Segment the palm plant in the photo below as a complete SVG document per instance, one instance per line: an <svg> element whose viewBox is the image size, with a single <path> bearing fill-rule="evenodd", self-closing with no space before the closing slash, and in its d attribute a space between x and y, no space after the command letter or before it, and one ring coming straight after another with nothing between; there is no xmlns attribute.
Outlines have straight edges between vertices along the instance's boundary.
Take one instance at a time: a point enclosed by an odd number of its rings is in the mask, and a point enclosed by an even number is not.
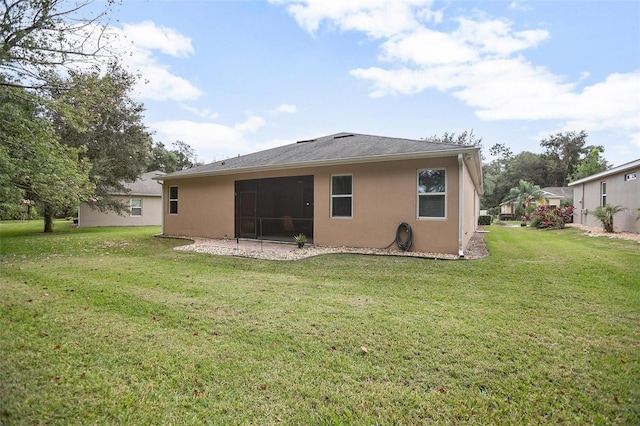
<svg viewBox="0 0 640 426"><path fill-rule="evenodd" d="M524 180L520 180L518 186L511 189L509 193L505 198L504 201L510 201L515 203L516 207L516 214L523 216L526 214L531 212L534 207L534 203L545 204L544 194L538 185Z"/></svg>
<svg viewBox="0 0 640 426"><path fill-rule="evenodd" d="M602 224L605 232L614 232L613 223L613 216L622 211L627 209L622 206L618 205L613 206L608 203L605 207L599 206L593 211L588 212L597 218Z"/></svg>

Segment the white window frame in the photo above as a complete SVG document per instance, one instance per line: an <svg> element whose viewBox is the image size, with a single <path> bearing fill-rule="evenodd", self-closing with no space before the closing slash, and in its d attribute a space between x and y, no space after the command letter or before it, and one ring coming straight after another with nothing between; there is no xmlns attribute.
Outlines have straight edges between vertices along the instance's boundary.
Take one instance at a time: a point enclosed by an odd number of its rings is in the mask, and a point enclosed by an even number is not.
<svg viewBox="0 0 640 426"><path fill-rule="evenodd" d="M331 175L330 192L330 217L338 219L349 219L353 218L353 191L354 193L353 186L353 174L337 174L335 175ZM345 176L351 177L351 194L333 194L333 187L334 177L347 177ZM348 216L335 216L333 210L333 202L334 198L349 198L351 202L350 208L351 214Z"/></svg>
<svg viewBox="0 0 640 426"><path fill-rule="evenodd" d="M142 217L143 202L141 198L131 198L130 201L130 216L135 217ZM134 201L139 201L139 207L134 207ZM134 214L134 208L139 210L139 214Z"/></svg>
<svg viewBox="0 0 640 426"><path fill-rule="evenodd" d="M624 179L625 181L629 181L636 180L637 178L637 173L635 172L630 172L632 173L625 174L625 178Z"/></svg>
<svg viewBox="0 0 640 426"><path fill-rule="evenodd" d="M447 199L448 177L447 168L424 168L422 169L418 169L416 173L416 215L417 219L422 220L446 220L448 212L447 209ZM444 192L430 192L420 193L420 173L424 171L442 171L446 174L444 179L445 185ZM420 216L420 197L423 196L435 196L435 195L444 197L444 211L443 216Z"/></svg>
<svg viewBox="0 0 640 426"><path fill-rule="evenodd" d="M179 211L178 207L179 193L178 186L170 186L169 189L169 214L172 215L177 215ZM172 188L176 188L176 196L175 198L171 198L171 196ZM175 203L175 212L172 212L172 203Z"/></svg>
<svg viewBox="0 0 640 426"><path fill-rule="evenodd" d="M607 196L607 188L606 190L607 183L606 181L602 181L601 183L600 181L600 199L601 197L600 203L601 207L605 208L607 203L606 204Z"/></svg>

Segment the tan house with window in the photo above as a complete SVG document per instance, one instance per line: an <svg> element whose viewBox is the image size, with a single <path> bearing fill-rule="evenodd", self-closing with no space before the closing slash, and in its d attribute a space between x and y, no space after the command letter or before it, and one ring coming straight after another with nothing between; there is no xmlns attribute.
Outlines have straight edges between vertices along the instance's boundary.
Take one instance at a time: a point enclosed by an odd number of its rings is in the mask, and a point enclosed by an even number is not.
<svg viewBox="0 0 640 426"><path fill-rule="evenodd" d="M545 204L554 207L561 207L563 202L571 199L573 192L571 188L565 187L546 187L540 189ZM516 201L507 201L500 204L500 220L510 220L521 219L516 217ZM534 200L531 204L535 206L541 203L537 200Z"/></svg>
<svg viewBox="0 0 640 426"><path fill-rule="evenodd" d="M410 226L413 234L413 250L464 255L464 249L475 231L479 213L479 198L483 191L480 152L479 147L349 133L339 133L216 162L162 176L164 202L163 233L168 236L188 236L214 238L245 238L292 242L292 235L304 233L312 243L320 245L383 248L394 242L397 230L403 222Z"/></svg>
<svg viewBox="0 0 640 426"><path fill-rule="evenodd" d="M561 207L563 202L571 201L573 194L572 188L568 187L545 187L541 189L546 205L557 207Z"/></svg>
<svg viewBox="0 0 640 426"><path fill-rule="evenodd" d="M588 212L595 210L599 206L604 207L608 204L622 206L627 209L618 213L613 217L614 231L640 232L640 223L637 219L638 213L636 209L640 207L640 159L633 161L570 183L569 186L573 188L573 196L575 209L574 222L588 226L598 227L602 225L598 219Z"/></svg>
<svg viewBox="0 0 640 426"><path fill-rule="evenodd" d="M129 183L123 183L129 192L125 194L113 194L117 199L130 206L129 211L121 215L111 211L107 212L103 212L91 208L90 204L86 203L81 203L78 211L78 227L124 226L149 226L153 225L157 226L162 224L162 187L154 178L164 174L159 171L152 171L142 175L135 182Z"/></svg>

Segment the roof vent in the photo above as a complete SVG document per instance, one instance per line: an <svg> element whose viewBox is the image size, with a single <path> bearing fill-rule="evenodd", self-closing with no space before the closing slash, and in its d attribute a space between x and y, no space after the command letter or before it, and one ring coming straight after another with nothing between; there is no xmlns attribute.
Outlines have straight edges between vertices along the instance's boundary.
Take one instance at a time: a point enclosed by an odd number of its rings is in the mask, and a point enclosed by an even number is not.
<svg viewBox="0 0 640 426"><path fill-rule="evenodd" d="M314 139L311 139L307 140L302 140L296 142L298 143L303 143L312 142L316 140Z"/></svg>
<svg viewBox="0 0 640 426"><path fill-rule="evenodd" d="M345 133L346 134L341 134L334 136L334 139L338 139L342 138L353 137L354 135L355 134L351 134Z"/></svg>

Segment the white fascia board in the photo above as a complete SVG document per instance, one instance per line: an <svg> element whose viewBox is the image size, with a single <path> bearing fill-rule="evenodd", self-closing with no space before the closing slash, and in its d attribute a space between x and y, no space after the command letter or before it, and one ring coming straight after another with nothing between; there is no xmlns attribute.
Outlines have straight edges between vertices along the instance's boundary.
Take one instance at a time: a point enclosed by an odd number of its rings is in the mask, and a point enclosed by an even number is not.
<svg viewBox="0 0 640 426"><path fill-rule="evenodd" d="M640 167L640 159L627 163L621 165L595 174L572 182L568 183L568 186L572 186L584 183L604 177L638 167Z"/></svg>

